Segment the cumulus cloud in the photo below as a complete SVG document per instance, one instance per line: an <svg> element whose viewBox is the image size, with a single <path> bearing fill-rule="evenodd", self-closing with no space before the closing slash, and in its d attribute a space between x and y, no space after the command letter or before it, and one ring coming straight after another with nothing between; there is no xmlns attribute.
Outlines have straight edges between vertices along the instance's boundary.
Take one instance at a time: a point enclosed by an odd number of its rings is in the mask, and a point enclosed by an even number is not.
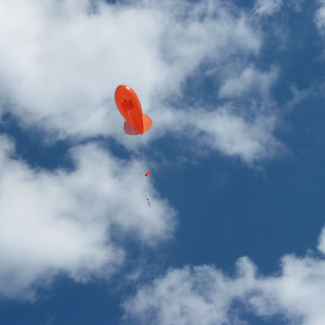
<svg viewBox="0 0 325 325"><path fill-rule="evenodd" d="M213 266L206 265L194 267L187 266L181 269L169 269L166 275L155 280L151 285L143 286L138 292L130 309L130 315L142 324L154 324L165 325L178 324L182 325L201 324L207 325L236 324L240 325L249 324L248 317L253 315L266 323L281 319L281 324L322 325L325 321L324 300L325 280L325 262L323 257L316 257L315 254L310 253L303 257L288 255L284 256L281 261L281 269L278 275L270 276L264 276L259 273L255 264L246 257L240 258L236 265L237 270L234 276L227 275ZM319 250L324 254L324 231L320 238Z"/></svg>
<svg viewBox="0 0 325 325"><path fill-rule="evenodd" d="M211 118L210 109L204 102L194 103L191 117L181 104L186 98L182 88L186 79L196 74L205 75L201 65L206 65L221 85L219 97L231 102L234 98L245 94L254 87L265 93L276 77L276 70L271 68L269 72L260 72L251 64L246 63L248 57L258 56L263 43L262 25L254 13L241 10L229 1L205 0L194 3L183 0L177 1L138 1L131 4L126 3L108 4L103 1L94 2L69 0L59 1L14 0L9 2L0 0L0 45L2 49L0 56L0 96L3 103L2 110L14 114L25 127L36 126L44 130L52 140L72 137L79 139L99 136L111 136L128 147L120 135L123 122L115 123L121 119L116 109L113 96L117 84L129 84L138 94L144 109L153 119L157 135L162 136L172 130L184 131L187 127L199 132L202 128L201 117L206 120ZM265 139L273 139L272 130L268 129L268 135L256 133L255 123L240 120L247 130L241 141L248 139L239 155L250 161L263 156L259 153L276 144L273 140L269 144ZM233 149L219 145L217 140L210 148L226 155L237 154L238 148L236 140ZM230 129L235 129L237 122L242 116L232 110L227 112L228 122L237 121ZM275 8L277 2L259 2L259 8ZM253 151L248 133L253 134L258 150ZM269 118L261 108L256 121ZM177 98L177 106L168 105L168 98ZM215 92L216 104L213 110L218 111L218 88ZM218 116L226 114L214 114L215 124L219 123ZM252 104L248 103L244 110L249 109ZM228 137L228 130L222 137ZM210 140L216 133L212 132ZM232 71L231 77L227 69Z"/></svg>
<svg viewBox="0 0 325 325"><path fill-rule="evenodd" d="M147 218L147 244L153 245L172 236L175 224L173 211L166 202L160 199L152 188L151 194L152 208L148 209L143 191L143 183L136 163L121 161L113 157L95 144L90 144L76 147L70 152L76 167L72 172L60 169L53 171L31 168L23 161L15 157L14 145L10 139L2 135L0 139L0 261L0 296L15 298L33 298L32 286L48 284L58 273L63 272L77 281L86 281L94 275L107 277L122 266L126 253L123 246L123 237L127 235L135 240L142 238L145 220Z"/></svg>

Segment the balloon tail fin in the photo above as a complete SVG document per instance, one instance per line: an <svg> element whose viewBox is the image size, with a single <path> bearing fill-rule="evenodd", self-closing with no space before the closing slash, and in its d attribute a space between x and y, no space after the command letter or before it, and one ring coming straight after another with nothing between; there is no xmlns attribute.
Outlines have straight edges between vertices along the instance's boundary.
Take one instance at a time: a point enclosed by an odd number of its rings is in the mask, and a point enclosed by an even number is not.
<svg viewBox="0 0 325 325"><path fill-rule="evenodd" d="M150 117L144 114L142 114L143 120L143 132L147 132L152 126L152 121Z"/></svg>

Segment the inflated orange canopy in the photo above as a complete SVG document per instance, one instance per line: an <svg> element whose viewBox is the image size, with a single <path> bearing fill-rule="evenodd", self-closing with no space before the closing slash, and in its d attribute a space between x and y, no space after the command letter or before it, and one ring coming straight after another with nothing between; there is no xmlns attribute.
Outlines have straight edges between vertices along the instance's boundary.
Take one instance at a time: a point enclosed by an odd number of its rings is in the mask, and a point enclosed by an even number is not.
<svg viewBox="0 0 325 325"><path fill-rule="evenodd" d="M121 114L124 118L126 122L124 124L124 130L127 134L131 135L135 135L142 134L150 129L152 125L152 121L150 117L142 113L142 108L139 100L136 94L132 88L126 85L119 85L115 92L115 101L118 108Z"/></svg>

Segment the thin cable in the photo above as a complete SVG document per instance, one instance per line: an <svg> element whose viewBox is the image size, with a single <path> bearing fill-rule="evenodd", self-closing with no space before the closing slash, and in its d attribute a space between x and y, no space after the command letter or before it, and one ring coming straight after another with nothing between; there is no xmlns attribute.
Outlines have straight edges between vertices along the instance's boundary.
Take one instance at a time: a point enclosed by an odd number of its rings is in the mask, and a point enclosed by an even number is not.
<svg viewBox="0 0 325 325"><path fill-rule="evenodd" d="M147 200L148 198L146 184L145 178L144 177L144 173L145 173L142 166L139 153L137 144L135 136L135 134L133 134L133 137L137 153L138 161L138 165L140 166L141 170L142 179L144 184L145 191L147 196ZM131 124L131 126L132 130L133 128ZM150 208L150 203L149 206ZM132 124L132 122L130 123Z"/></svg>
<svg viewBox="0 0 325 325"><path fill-rule="evenodd" d="M143 255L145 241L146 235L146 226L147 216L145 219L144 231L142 245L141 253L139 262L136 275L133 286L132 290L127 306L123 319L122 325L124 324L128 311L131 301L133 296L134 290L135 289L138 277L141 264Z"/></svg>
<svg viewBox="0 0 325 325"><path fill-rule="evenodd" d="M138 160L138 165L140 166L141 170L141 174L144 185L144 187L148 204L149 207L151 207L151 206L148 194L146 183L145 179L144 174L145 173L141 164L139 152L135 136L137 135L134 133L134 129L132 125L132 120L131 118L129 109L128 108L129 119L131 124L132 134L133 132L133 137L137 154Z"/></svg>
<svg viewBox="0 0 325 325"><path fill-rule="evenodd" d="M132 290L127 306L123 319L122 324L123 325L127 316L129 307L132 300L138 277L142 261L144 248L146 236L146 232L147 216L145 217L144 226L144 230L140 258L133 286ZM138 164L140 167L145 190L148 203L149 208L150 207L150 203L148 194L147 193L146 182L144 176L144 171L141 164L139 153L135 137L134 129L133 128L129 110L128 109L129 119L130 119L133 136L136 150L138 159Z"/></svg>

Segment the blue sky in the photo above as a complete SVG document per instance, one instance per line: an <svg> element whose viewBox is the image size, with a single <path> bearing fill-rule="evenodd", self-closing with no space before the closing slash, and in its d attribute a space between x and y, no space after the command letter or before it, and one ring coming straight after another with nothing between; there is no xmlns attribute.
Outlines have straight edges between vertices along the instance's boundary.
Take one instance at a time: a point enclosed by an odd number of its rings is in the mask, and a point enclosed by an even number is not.
<svg viewBox="0 0 325 325"><path fill-rule="evenodd" d="M324 195L325 185L324 74L325 1L283 0L231 1L213 0L192 1L148 0L126 1L48 0L0 0L0 110L0 323L8 325L82 325L121 324L131 292L140 257L143 234L146 226L144 253L136 288L124 324L193 325L251 325L324 324L325 259ZM133 139L123 132L123 119L115 106L114 93L119 83L131 86L139 96L144 112L152 118L154 127L137 140L144 168L152 173L147 181L152 208L148 209Z"/></svg>

